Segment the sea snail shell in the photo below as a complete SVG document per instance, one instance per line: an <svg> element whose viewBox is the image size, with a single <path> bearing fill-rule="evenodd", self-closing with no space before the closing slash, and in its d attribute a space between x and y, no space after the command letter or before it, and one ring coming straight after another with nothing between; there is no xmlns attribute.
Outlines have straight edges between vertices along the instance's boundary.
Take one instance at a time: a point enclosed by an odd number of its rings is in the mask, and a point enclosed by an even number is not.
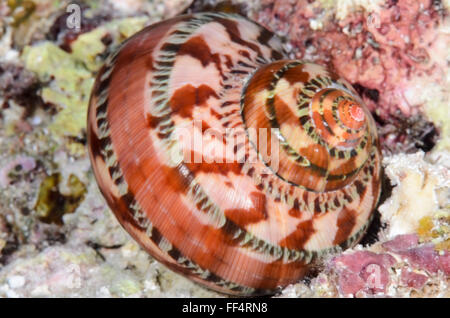
<svg viewBox="0 0 450 318"><path fill-rule="evenodd" d="M99 74L91 98L88 117L88 141L93 170L104 197L122 225L144 249L171 269L215 290L240 295L272 293L279 287L294 283L304 276L313 261L326 254L354 245L366 230L380 193L380 154L375 124L368 110L349 83L319 65L286 58L279 39L261 26L240 16L220 13L202 13L177 17L148 27L129 39L109 58ZM271 165L275 160L263 155L278 153L278 170ZM192 146L196 134L200 134L203 148ZM259 128L276 129L265 135ZM205 129L214 130L214 135L205 136ZM272 141L278 141L279 151L273 147ZM186 161L186 153L196 158ZM194 126L180 134L179 129ZM265 145L257 141L269 140Z"/></svg>

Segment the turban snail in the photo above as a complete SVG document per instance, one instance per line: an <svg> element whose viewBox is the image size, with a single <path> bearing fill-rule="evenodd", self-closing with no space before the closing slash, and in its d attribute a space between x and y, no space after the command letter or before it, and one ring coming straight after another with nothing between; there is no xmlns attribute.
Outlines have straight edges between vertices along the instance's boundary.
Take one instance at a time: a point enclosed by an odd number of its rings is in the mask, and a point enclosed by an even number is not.
<svg viewBox="0 0 450 318"><path fill-rule="evenodd" d="M127 40L108 59L98 75L91 97L88 116L88 138L90 158L99 188L120 223L145 250L172 270L215 290L236 295L267 294L301 279L316 261L325 255L355 245L367 229L380 194L380 150L374 120L351 85L323 67L305 61L288 59L278 38L263 27L238 15L221 13L200 13L176 17L147 27Z"/></svg>

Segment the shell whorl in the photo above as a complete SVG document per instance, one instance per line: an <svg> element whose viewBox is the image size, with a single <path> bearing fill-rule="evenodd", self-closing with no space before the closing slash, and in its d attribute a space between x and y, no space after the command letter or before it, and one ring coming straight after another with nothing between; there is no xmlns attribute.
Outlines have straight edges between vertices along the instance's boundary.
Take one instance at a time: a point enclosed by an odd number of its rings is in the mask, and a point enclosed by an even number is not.
<svg viewBox="0 0 450 318"><path fill-rule="evenodd" d="M346 186L355 180L360 169L366 164L377 135L369 114L357 94L348 83L319 65L293 60L282 60L260 67L248 82L243 92L242 111L244 123L257 132L250 139L254 145L259 145L259 128L277 129L277 133L272 135L278 138L281 149L277 174L281 179L310 191L319 192L335 190Z"/></svg>
<svg viewBox="0 0 450 318"><path fill-rule="evenodd" d="M286 58L279 39L261 26L240 16L220 13L203 13L174 18L148 27L126 41L107 61L98 75L91 98L88 116L88 141L92 166L101 191L120 223L150 254L173 270L215 290L235 294L271 293L277 288L294 282L304 276L313 261L321 256L355 244L364 233L378 200L380 189L380 155L374 122L360 98L348 83L318 65ZM263 136L260 127L276 133ZM275 168L273 155L279 154ZM200 134L201 148L195 143ZM261 147L261 139L269 142ZM276 149L272 140L280 144Z"/></svg>

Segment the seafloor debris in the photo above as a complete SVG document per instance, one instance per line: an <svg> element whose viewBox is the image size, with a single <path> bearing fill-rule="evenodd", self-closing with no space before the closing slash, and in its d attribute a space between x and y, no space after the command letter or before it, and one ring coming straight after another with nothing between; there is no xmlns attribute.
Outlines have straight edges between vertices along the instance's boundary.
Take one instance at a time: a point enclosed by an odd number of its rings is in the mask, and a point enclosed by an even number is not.
<svg viewBox="0 0 450 318"><path fill-rule="evenodd" d="M393 240L380 244L375 244L368 250L351 250L333 258L328 261L324 270L308 284L302 283L288 287L282 293L281 297L301 297L305 296L326 297L384 297L388 296L397 297L449 297L447 286L450 270L450 255L448 251L440 251L431 243L421 243L416 234L397 235Z"/></svg>
<svg viewBox="0 0 450 318"><path fill-rule="evenodd" d="M385 237L392 238L397 235L412 233L418 233L419 229L423 234L426 230L426 225L423 220L425 218L433 222L440 220L442 215L450 216L450 206L449 202L450 192L450 174L449 157L448 153L441 153L426 158L422 152L409 155L402 154L384 159L385 169L386 174L394 188L390 197L379 209L382 216L382 221L389 224L384 233ZM448 240L448 234L441 233L440 237L445 240Z"/></svg>
<svg viewBox="0 0 450 318"><path fill-rule="evenodd" d="M419 244L419 237L414 234L396 236L393 240L382 243L382 251L377 252L361 251L349 252L335 258L330 263L330 271L337 276L338 294L345 296L390 295L389 287L395 282L404 287L408 287L415 290L420 290L430 280L445 279L450 273L450 254L446 251L438 252L433 244ZM432 296L445 296L445 290L443 294L437 294Z"/></svg>
<svg viewBox="0 0 450 318"><path fill-rule="evenodd" d="M384 121L378 118L378 129L380 137L380 141L386 153L410 153L415 152L419 149L427 152L433 149L439 139L439 132L434 124L426 119L424 115L413 115L406 118L402 116L399 118L393 115ZM442 135L447 132L442 131Z"/></svg>
<svg viewBox="0 0 450 318"><path fill-rule="evenodd" d="M44 179L43 183L41 185L37 202L35 206L37 217L42 221L46 223L53 223L61 225L63 222L62 217L66 214L73 213L79 205L84 199L86 191L86 187L75 175L71 174L67 182L67 187L68 193L59 188L62 180L61 174L56 173Z"/></svg>
<svg viewBox="0 0 450 318"><path fill-rule="evenodd" d="M19 104L32 108L40 105L37 95L37 91L39 88L39 83L34 73L26 69L21 65L17 65L10 63L0 63L0 93L3 97L3 108L10 98L14 100Z"/></svg>
<svg viewBox="0 0 450 318"><path fill-rule="evenodd" d="M340 293L344 295L354 295L359 292L369 294L386 293L388 282L389 284L389 275L388 268L392 267L395 263L395 258L388 254L379 254L368 251L357 251L350 254L344 254L333 259L331 264L338 276L337 285Z"/></svg>
<svg viewBox="0 0 450 318"><path fill-rule="evenodd" d="M15 179L19 176L24 174L36 168L36 162L33 157L20 156L11 161L4 166L0 168L0 188L4 188L8 186Z"/></svg>
<svg viewBox="0 0 450 318"><path fill-rule="evenodd" d="M10 12L11 17L13 18L12 25L17 27L21 23L23 22L35 11L36 7L35 3L33 1L25 0L8 0L8 5Z"/></svg>

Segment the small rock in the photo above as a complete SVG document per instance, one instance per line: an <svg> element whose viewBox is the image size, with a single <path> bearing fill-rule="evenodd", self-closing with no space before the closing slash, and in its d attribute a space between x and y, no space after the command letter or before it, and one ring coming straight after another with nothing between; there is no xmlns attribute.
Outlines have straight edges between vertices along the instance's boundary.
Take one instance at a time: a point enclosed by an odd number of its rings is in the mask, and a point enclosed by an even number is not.
<svg viewBox="0 0 450 318"><path fill-rule="evenodd" d="M51 293L49 289L48 285L41 285L39 286L38 286L34 289L31 292L31 296L34 297L47 297L51 295Z"/></svg>
<svg viewBox="0 0 450 318"><path fill-rule="evenodd" d="M402 269L401 276L401 281L404 285L417 289L421 289L424 285L427 282L428 278L427 276L422 274L416 273L412 271L404 269Z"/></svg>
<svg viewBox="0 0 450 318"><path fill-rule="evenodd" d="M25 284L25 277L17 275L15 275L8 278L8 283L9 287L13 289L18 288L20 288L24 286Z"/></svg>
<svg viewBox="0 0 450 318"><path fill-rule="evenodd" d="M344 254L335 258L332 262L332 264L338 275L338 286L341 293L346 296L353 295L358 295L362 293L373 294L385 293L387 287L390 282L390 277L387 269L396 263L395 259L390 254L378 254L367 251L358 251L350 254Z"/></svg>
<svg viewBox="0 0 450 318"><path fill-rule="evenodd" d="M418 245L418 240L419 242L418 236L415 234L407 234L403 235L399 235L394 238L394 239L389 241L382 244L383 247L389 251L394 252L396 252L409 249Z"/></svg>
<svg viewBox="0 0 450 318"><path fill-rule="evenodd" d="M420 269L424 269L430 273L435 273L439 270L439 266L438 261L439 261L439 257L438 253L434 249L434 244L427 244L422 246L409 249L405 251L401 251L397 252L404 257L414 266Z"/></svg>

